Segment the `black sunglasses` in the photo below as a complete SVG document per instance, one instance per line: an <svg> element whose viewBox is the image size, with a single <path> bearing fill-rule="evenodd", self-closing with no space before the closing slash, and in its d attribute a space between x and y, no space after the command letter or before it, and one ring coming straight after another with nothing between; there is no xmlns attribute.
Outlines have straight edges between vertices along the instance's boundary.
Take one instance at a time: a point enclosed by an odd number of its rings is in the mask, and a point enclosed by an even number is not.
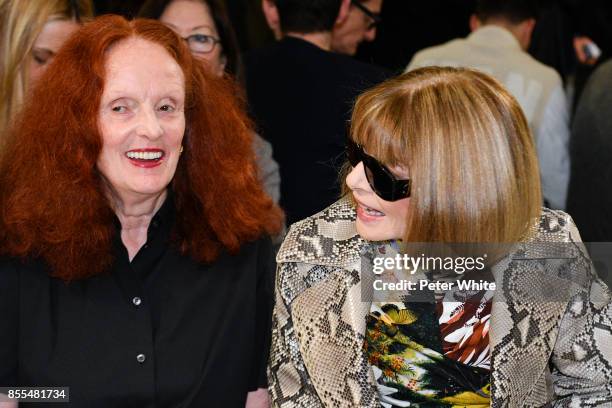
<svg viewBox="0 0 612 408"><path fill-rule="evenodd" d="M351 0L351 4L356 7L362 12L369 17L372 21L368 26L368 30L372 29L378 25L382 23L382 19L380 15L372 11L357 0Z"/></svg>
<svg viewBox="0 0 612 408"><path fill-rule="evenodd" d="M350 164L354 167L363 161L365 174L369 184L375 193L381 198L386 201L396 201L410 196L411 186L411 179L399 180L393 175L389 169L374 158L365 153L362 147L349 138L347 144L347 156Z"/></svg>

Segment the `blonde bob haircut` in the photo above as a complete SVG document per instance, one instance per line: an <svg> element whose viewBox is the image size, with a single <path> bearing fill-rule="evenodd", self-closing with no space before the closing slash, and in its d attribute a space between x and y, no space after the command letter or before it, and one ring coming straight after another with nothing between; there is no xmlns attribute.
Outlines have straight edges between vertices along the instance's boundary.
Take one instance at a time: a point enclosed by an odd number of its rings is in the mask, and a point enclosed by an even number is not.
<svg viewBox="0 0 612 408"><path fill-rule="evenodd" d="M523 113L517 102L501 84L488 75L471 69L428 67L409 72L376 86L358 98L352 115L351 136L354 141L362 145L367 152L389 167L404 166L413 182L404 242L493 243L506 243L519 242L528 238L528 232L540 215L542 202L538 166L533 139Z"/></svg>
<svg viewBox="0 0 612 408"><path fill-rule="evenodd" d="M0 0L0 134L7 128L8 124L22 104L26 91L28 57L37 38L47 21L54 19L69 19L79 22L89 19L93 16L93 6L91 0Z"/></svg>

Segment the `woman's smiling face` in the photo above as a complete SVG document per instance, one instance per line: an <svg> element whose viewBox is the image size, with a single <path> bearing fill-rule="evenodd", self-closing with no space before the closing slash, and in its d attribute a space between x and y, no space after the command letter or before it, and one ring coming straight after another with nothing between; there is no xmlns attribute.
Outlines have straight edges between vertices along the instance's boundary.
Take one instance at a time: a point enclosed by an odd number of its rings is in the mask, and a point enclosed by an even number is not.
<svg viewBox="0 0 612 408"><path fill-rule="evenodd" d="M97 166L115 194L122 198L131 195L145 196L158 194L164 191L172 179L176 170L185 128L184 106L185 102L185 79L181 68L165 49L159 45L140 38L130 38L116 44L109 50L106 62L106 75L98 119L103 145L98 161Z"/></svg>

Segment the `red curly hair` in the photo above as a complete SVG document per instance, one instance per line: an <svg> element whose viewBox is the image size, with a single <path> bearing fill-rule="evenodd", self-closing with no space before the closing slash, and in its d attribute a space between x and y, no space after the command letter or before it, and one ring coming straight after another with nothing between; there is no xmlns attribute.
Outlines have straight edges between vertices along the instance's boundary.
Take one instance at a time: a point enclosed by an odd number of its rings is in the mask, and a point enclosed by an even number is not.
<svg viewBox="0 0 612 408"><path fill-rule="evenodd" d="M131 37L139 37L163 46L183 69L186 93L184 150L171 185L176 206L176 217L173 235L175 244L181 252L205 264L214 261L223 250L235 254L243 244L264 235L278 233L282 224L282 212L264 192L258 180L250 124L236 95L240 94L230 80L216 77L195 60L182 40L173 31L156 21L139 19L128 21L118 16L103 16L83 26L57 55L10 130L0 157L0 253L21 258L42 258L48 265L53 276L66 280L88 277L107 271L113 261L112 240L116 233L114 214L104 190L102 176L95 165L103 145L97 118L104 85L106 52L113 44Z"/></svg>

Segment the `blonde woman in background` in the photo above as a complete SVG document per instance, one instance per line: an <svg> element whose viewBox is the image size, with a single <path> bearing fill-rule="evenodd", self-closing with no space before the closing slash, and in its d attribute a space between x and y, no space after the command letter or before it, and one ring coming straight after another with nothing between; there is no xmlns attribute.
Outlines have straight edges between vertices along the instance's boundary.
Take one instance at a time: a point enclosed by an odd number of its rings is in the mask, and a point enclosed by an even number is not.
<svg viewBox="0 0 612 408"><path fill-rule="evenodd" d="M90 18L94 15L91 0L46 0L42 1L20 0L0 0L0 132L6 129L8 123L19 109L28 90L44 71L66 39L78 28L82 21Z"/></svg>

